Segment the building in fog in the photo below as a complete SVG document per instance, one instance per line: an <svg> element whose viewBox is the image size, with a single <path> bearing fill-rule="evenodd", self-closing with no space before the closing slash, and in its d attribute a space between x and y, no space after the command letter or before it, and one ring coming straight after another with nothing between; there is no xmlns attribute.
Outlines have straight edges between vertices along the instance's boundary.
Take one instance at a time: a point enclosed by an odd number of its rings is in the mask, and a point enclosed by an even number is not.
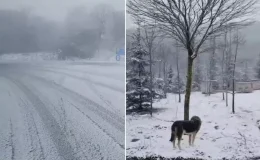
<svg viewBox="0 0 260 160"><path fill-rule="evenodd" d="M249 93L253 92L254 88L253 87L253 83L251 81L247 81L245 82L236 82L235 85L235 91L239 93Z"/></svg>
<svg viewBox="0 0 260 160"><path fill-rule="evenodd" d="M255 90L260 90L260 80L252 80L248 81L236 81L235 84L235 91L239 93L250 93L254 91ZM205 81L202 81L200 85L201 92L204 94L210 94L214 93L221 92L223 91L222 87L218 86L219 87L213 87L217 85L213 85L216 84L221 85L221 82L220 82L209 80ZM232 91L232 85L230 85L228 90L231 91Z"/></svg>

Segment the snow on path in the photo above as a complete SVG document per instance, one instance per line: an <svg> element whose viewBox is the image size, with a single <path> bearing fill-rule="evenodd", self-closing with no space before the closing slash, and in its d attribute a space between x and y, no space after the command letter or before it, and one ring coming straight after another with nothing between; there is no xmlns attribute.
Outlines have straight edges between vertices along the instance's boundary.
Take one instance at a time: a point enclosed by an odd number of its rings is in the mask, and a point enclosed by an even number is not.
<svg viewBox="0 0 260 160"><path fill-rule="evenodd" d="M190 117L194 115L200 116L202 120L202 126L196 138L194 147L190 147L188 144L188 136L183 136L184 140L182 142L182 150L173 149L171 141L169 143L172 122L168 122L183 119L183 103L176 103L177 95L169 95L168 99L157 102L153 106L159 110L152 119L149 115L127 115L126 132L126 144L127 156L135 156L144 157L154 155L158 155L170 158L179 156L189 158L199 158L216 160L224 158L245 160L249 157L260 157L260 103L259 99L260 95L260 91L255 91L254 93L248 94L237 94L236 99L236 113L231 115L231 99L228 107L225 106L225 102L221 100L222 96L221 94L214 94L209 97L207 97L199 93L192 93L190 111ZM184 97L182 94L182 100Z"/></svg>
<svg viewBox="0 0 260 160"><path fill-rule="evenodd" d="M52 72L42 71L47 66L41 65L37 66L24 63L0 63L0 155L0 159L11 160L25 160L36 159L43 160L61 159L72 160L76 159L80 160L91 159L124 159L124 115L122 111L124 110L124 100L110 102L110 89L103 86L98 86L85 80L57 72ZM125 97L121 92L111 90L116 97ZM68 73L79 77L87 73ZM107 65L104 69L109 73L111 69ZM91 68L102 68L99 66L92 65ZM106 82L106 77L102 79ZM112 85L117 87L117 83ZM42 67L42 70L38 69Z"/></svg>

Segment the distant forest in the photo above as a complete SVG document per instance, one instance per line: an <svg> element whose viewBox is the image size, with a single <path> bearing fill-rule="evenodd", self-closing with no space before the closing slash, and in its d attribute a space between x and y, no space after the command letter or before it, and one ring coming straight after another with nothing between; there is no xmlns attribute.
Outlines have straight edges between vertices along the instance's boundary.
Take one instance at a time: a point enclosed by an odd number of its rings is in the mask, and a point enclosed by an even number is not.
<svg viewBox="0 0 260 160"><path fill-rule="evenodd" d="M64 21L60 22L52 21L34 14L28 10L0 10L0 54L15 53L23 53L45 51L49 51L53 52L60 51L59 58L64 59L69 57L90 58L100 49L109 50L115 50L115 48L124 46L125 31L124 30L125 26L124 22L124 11L120 11L114 10L111 6L104 4L100 4L90 10L83 6L73 8L67 15Z"/></svg>

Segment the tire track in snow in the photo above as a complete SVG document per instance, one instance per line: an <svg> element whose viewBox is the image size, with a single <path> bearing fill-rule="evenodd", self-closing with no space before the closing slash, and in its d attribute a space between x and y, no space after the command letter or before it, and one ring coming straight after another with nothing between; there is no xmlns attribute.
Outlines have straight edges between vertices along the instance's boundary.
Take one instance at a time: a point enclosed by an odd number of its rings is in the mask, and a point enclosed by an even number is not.
<svg viewBox="0 0 260 160"><path fill-rule="evenodd" d="M86 114L86 113L82 111L75 105L68 101L72 106L73 106L80 112L88 118L88 119L92 121L92 123L93 123L101 130L108 136L113 139L113 141L117 143L122 149L124 149L124 145L120 144L120 142L118 142L116 138L112 135L110 134L96 122L92 119L91 118L91 117Z"/></svg>
<svg viewBox="0 0 260 160"><path fill-rule="evenodd" d="M51 86L57 90L58 90L63 93L64 93L73 99L89 109L91 111L97 114L94 114L98 116L101 118L112 126L114 126L117 130L123 134L124 134L124 119L119 117L118 115L106 109L93 101L90 100L86 98L81 95L53 82L40 77L38 77L34 75L30 75L30 77L34 78L49 86ZM92 119L84 112L75 105L68 101L68 102L89 119L94 122L97 126L99 128L104 132L111 138L123 149L124 149L124 144L121 143L123 142L119 142L115 136L116 135L112 135L105 130L105 129L100 126L99 122L97 122Z"/></svg>
<svg viewBox="0 0 260 160"><path fill-rule="evenodd" d="M90 110L96 113L96 115L100 117L115 127L120 131L124 132L124 119L120 117L116 114L110 111L93 101L79 94L60 85L52 81L47 80L41 77L36 76L34 75L28 74L29 76L38 80L62 92L63 93L65 93L75 100L80 103L86 107Z"/></svg>
<svg viewBox="0 0 260 160"><path fill-rule="evenodd" d="M74 148L74 155L78 155L78 153L83 153L77 157L81 157L78 159L84 159L82 160L89 159L97 159L97 157L101 159L105 159L104 158L99 148L100 148L98 144L93 144L89 138L90 137L79 135L78 140L75 135L79 133L74 132L79 130L76 129L76 128L68 118L66 114L68 114L67 113L63 105L64 105L64 100L61 98L59 103L58 106L53 104L45 95L38 92L37 95L40 96L41 96L43 102L49 106L52 106L54 110L58 116L59 122L62 130L66 135L70 141L72 148Z"/></svg>
<svg viewBox="0 0 260 160"><path fill-rule="evenodd" d="M103 83L97 82L95 82L89 79L81 77L74 75L69 74L64 72L51 70L49 69L38 68L38 70L42 70L43 71L55 73L65 75L72 78L81 80L89 82L94 84L97 85L110 89L115 91L120 92L124 94L125 94L125 89L117 88L118 87L113 87L109 85Z"/></svg>
<svg viewBox="0 0 260 160"><path fill-rule="evenodd" d="M28 126L29 137L31 142L30 144L32 148L33 149L29 152L33 152L33 157L36 158L37 156L37 160L44 160L45 158L44 151L43 149L41 140L39 136L39 132L35 122L35 120L32 113L31 112L28 107L28 103L26 103L21 97L20 100L19 106L23 108L26 112L25 115L26 119L26 123ZM37 136L34 139L33 135ZM39 153L36 152L39 150Z"/></svg>
<svg viewBox="0 0 260 160"><path fill-rule="evenodd" d="M55 119L48 110L42 101L29 89L24 85L13 78L9 77L8 77L10 80L11 81L21 89L27 97L28 99L33 105L41 118L43 123L47 129L50 133L51 138L58 152L59 156L66 160L77 160L78 158L74 156L73 148L72 148L70 144L67 140L66 137L59 126L59 125Z"/></svg>
<svg viewBox="0 0 260 160"><path fill-rule="evenodd" d="M9 141L9 145L11 148L11 160L14 160L15 158L15 147L13 141L14 137L13 126L11 119L10 120L10 128Z"/></svg>
<svg viewBox="0 0 260 160"><path fill-rule="evenodd" d="M95 85L96 84L91 81L90 81L87 83L84 84L88 84L86 85L89 86L92 90L100 99L100 100L106 104L106 106L110 107L110 109L111 109L117 114L120 116L120 110L116 109L117 108L113 106L113 105L109 100L105 99L103 95L96 89ZM85 82L86 79L81 79L79 80L84 80L84 82ZM74 78L76 77L68 76ZM60 82L59 84L61 84ZM60 72L59 73L60 75ZM62 73L63 75L63 72Z"/></svg>
<svg viewBox="0 0 260 160"><path fill-rule="evenodd" d="M110 107L110 109L111 109L117 114L118 114L119 117L120 115L120 111L115 107L114 107L110 101L104 98L104 96L98 91L93 83L91 83L87 85L92 89L92 90L100 99L101 100L106 104L106 106Z"/></svg>
<svg viewBox="0 0 260 160"><path fill-rule="evenodd" d="M74 72L87 74L89 75L98 76L106 78L109 77L111 79L121 81L125 82L124 81L124 80L116 78L113 76L109 74L105 74L105 75L102 73L97 73L93 71L85 71L76 69L66 68L54 66L49 67L47 66L43 67L51 70L54 69L56 70L57 69L61 71L70 71ZM37 67L41 69L40 67L36 66Z"/></svg>

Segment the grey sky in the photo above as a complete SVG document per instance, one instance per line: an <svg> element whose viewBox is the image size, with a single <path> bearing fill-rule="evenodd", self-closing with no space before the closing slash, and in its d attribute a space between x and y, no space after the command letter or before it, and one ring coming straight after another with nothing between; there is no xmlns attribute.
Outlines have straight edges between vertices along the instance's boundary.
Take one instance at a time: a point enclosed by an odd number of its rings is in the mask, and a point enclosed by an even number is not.
<svg viewBox="0 0 260 160"><path fill-rule="evenodd" d="M256 12L253 16L254 18L257 22L251 26L247 27L242 30L243 35L245 36L246 44L242 46L239 52L241 53L239 57L240 58L248 58L257 59L254 57L258 57L258 56L260 52L260 36L257 34L255 34L260 32L260 2L256 5L257 9L257 14ZM134 27L136 27L135 26L131 17L129 14L126 14L126 29L130 29Z"/></svg>
<svg viewBox="0 0 260 160"><path fill-rule="evenodd" d="M0 0L0 9L16 9L28 7L32 8L34 13L48 18L54 20L59 20L57 21L63 20L66 15L67 11L76 6L84 5L89 8L90 8L97 4L101 3L105 3L109 4L115 8L117 10L124 10L125 8L125 1L123 0L109 0L111 1L105 0Z"/></svg>

